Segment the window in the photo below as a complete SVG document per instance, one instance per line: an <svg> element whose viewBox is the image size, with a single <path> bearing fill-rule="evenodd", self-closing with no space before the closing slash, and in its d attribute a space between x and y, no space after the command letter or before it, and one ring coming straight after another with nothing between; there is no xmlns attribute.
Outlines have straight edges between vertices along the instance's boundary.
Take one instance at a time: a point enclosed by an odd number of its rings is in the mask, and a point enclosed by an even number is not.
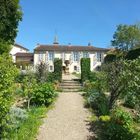
<svg viewBox="0 0 140 140"><path fill-rule="evenodd" d="M65 59L65 52L63 52L62 55L62 60L64 63Z"/></svg>
<svg viewBox="0 0 140 140"><path fill-rule="evenodd" d="M54 52L50 51L49 54L49 60L52 61L54 60Z"/></svg>
<svg viewBox="0 0 140 140"><path fill-rule="evenodd" d="M103 57L102 59L102 53L98 52L97 53L97 60L98 62L102 62Z"/></svg>
<svg viewBox="0 0 140 140"><path fill-rule="evenodd" d="M87 52L83 52L83 58L89 58L89 53Z"/></svg>
<svg viewBox="0 0 140 140"><path fill-rule="evenodd" d="M50 66L50 71L53 71L53 66Z"/></svg>
<svg viewBox="0 0 140 140"><path fill-rule="evenodd" d="M77 71L77 66L74 66L74 71Z"/></svg>
<svg viewBox="0 0 140 140"><path fill-rule="evenodd" d="M42 61L43 59L43 53L41 51L39 54L39 61Z"/></svg>
<svg viewBox="0 0 140 140"><path fill-rule="evenodd" d="M74 61L79 61L79 53L77 52L73 52L74 57Z"/></svg>

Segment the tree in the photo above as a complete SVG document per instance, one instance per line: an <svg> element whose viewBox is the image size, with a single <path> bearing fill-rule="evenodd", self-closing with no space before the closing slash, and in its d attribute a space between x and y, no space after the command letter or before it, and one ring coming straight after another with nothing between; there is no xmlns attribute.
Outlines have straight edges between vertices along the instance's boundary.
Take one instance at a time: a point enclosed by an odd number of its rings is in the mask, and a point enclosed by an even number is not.
<svg viewBox="0 0 140 140"><path fill-rule="evenodd" d="M27 107L29 111L30 108L30 103L33 98L34 94L34 90L37 85L36 81L35 76L32 72L28 72L24 79L23 78L22 90L23 88L24 97L26 98L27 102Z"/></svg>
<svg viewBox="0 0 140 140"><path fill-rule="evenodd" d="M0 112L1 110L0 117L0 140L3 134L4 134L3 131L4 133L6 126L7 128L7 120L8 114L12 101L12 97L14 89L13 89L15 77L16 77L18 72L16 67L14 66L10 57L6 55L1 55L0 58Z"/></svg>
<svg viewBox="0 0 140 140"><path fill-rule="evenodd" d="M0 0L0 41L2 41L2 40L9 43L9 44L13 44L14 42L14 40L17 34L17 29L19 21L21 21L22 17L22 14L21 9L19 5L19 0Z"/></svg>
<svg viewBox="0 0 140 140"><path fill-rule="evenodd" d="M8 54L11 48L9 44L1 40L0 43L0 55L4 53L7 53Z"/></svg>
<svg viewBox="0 0 140 140"><path fill-rule="evenodd" d="M82 82L87 81L85 80L89 80L90 74L90 58L82 58L81 61L81 78Z"/></svg>
<svg viewBox="0 0 140 140"><path fill-rule="evenodd" d="M54 60L54 71L55 79L59 81L63 80L62 79L62 59L56 58Z"/></svg>
<svg viewBox="0 0 140 140"><path fill-rule="evenodd" d="M107 83L110 93L109 105L109 109L112 109L117 100L123 92L123 90L125 87L127 81L124 80L120 77L122 77L123 69L123 61L121 60L117 61L115 61L111 63L105 64L103 68L106 73L107 76L107 80L106 78Z"/></svg>
<svg viewBox="0 0 140 140"><path fill-rule="evenodd" d="M117 26L117 30L115 32L113 36L112 45L124 51L127 51L135 47L136 47L137 44L140 44L140 30L138 26L136 25L121 25L121 24Z"/></svg>
<svg viewBox="0 0 140 140"><path fill-rule="evenodd" d="M38 82L43 83L47 81L48 75L48 65L44 63L41 62L41 63L36 66L36 77Z"/></svg>

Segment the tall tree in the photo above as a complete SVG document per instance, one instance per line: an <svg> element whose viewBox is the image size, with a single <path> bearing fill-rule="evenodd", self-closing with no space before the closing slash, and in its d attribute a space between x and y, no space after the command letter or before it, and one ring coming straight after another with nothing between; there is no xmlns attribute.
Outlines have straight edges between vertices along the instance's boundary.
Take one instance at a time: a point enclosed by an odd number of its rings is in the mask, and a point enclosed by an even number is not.
<svg viewBox="0 0 140 140"><path fill-rule="evenodd" d="M21 21L22 17L22 14L21 9L19 5L19 0L0 0L0 41L4 41L10 44L13 44L14 42L14 40L17 34L17 29L19 21Z"/></svg>
<svg viewBox="0 0 140 140"><path fill-rule="evenodd" d="M113 36L113 40L111 41L113 46L115 46L115 47L124 51L127 51L135 47L136 47L137 44L140 44L140 30L138 26L136 25L121 25L121 24L117 26L117 30L115 32Z"/></svg>

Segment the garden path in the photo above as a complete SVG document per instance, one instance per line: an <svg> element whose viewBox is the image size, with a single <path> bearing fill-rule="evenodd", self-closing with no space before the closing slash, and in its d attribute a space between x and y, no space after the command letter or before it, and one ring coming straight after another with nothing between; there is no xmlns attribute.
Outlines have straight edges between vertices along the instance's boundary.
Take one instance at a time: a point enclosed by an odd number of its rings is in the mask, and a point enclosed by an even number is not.
<svg viewBox="0 0 140 140"><path fill-rule="evenodd" d="M81 92L63 92L61 93L60 93L58 98L53 109L48 112L47 116L48 117L44 119L44 122L42 126L40 127L39 134L37 137L37 140L88 140L91 135L92 135L89 131L88 119L90 115L90 112L85 108L84 107L84 101L82 95L81 97ZM63 79L68 80L75 78L77 78L72 75L67 76L63 75Z"/></svg>

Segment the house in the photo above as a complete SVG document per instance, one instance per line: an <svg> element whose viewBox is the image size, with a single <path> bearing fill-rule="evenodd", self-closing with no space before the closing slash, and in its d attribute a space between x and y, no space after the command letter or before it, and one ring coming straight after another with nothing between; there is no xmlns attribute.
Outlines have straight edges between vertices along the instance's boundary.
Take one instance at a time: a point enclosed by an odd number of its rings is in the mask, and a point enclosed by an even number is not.
<svg viewBox="0 0 140 140"><path fill-rule="evenodd" d="M30 52L26 53L25 52L23 53L19 52L15 54L16 61L15 65L16 63L16 66L22 70L32 69L33 67L33 60L34 56L33 58L34 54L32 53L28 53Z"/></svg>
<svg viewBox="0 0 140 140"><path fill-rule="evenodd" d="M12 57L14 64L16 62L16 58L15 54L18 53L28 53L30 51L28 49L18 44L15 44L11 46L12 48L10 52L10 54Z"/></svg>
<svg viewBox="0 0 140 140"><path fill-rule="evenodd" d="M66 63L68 64L68 68L70 73L71 73L75 72L80 73L81 69L80 64L80 59L83 58L90 58L91 66L90 65L90 70L93 71L97 69L99 69L98 68L104 60L104 58L106 54L109 49L103 48L99 48L92 46L89 43L88 46L74 46L70 44L68 45L58 45L60 44L56 41L53 41L55 42L51 45L40 45L38 44L36 48L34 50L34 66L42 62L47 64L49 67L49 71L52 72L53 72L54 68L53 62L54 58L61 58L63 63L63 69L64 71L66 67Z"/></svg>

